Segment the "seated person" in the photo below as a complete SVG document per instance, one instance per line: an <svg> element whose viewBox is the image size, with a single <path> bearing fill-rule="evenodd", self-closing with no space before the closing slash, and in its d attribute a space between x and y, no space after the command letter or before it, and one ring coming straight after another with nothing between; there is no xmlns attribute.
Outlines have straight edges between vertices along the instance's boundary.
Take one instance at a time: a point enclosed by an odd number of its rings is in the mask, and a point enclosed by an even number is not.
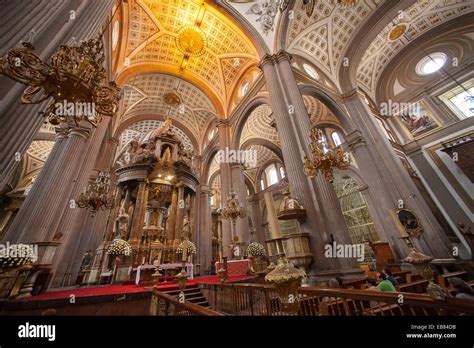
<svg viewBox="0 0 474 348"><path fill-rule="evenodd" d="M366 290L379 290L377 286L377 283L375 279L370 277L369 276L366 280Z"/></svg>
<svg viewBox="0 0 474 348"><path fill-rule="evenodd" d="M379 280L381 280L378 285L377 288L382 291L391 292L396 292L396 290L392 283L387 279L387 275L384 273L382 272L377 274Z"/></svg>
<svg viewBox="0 0 474 348"><path fill-rule="evenodd" d="M448 280L454 288L456 292L455 296L454 297L456 298L474 301L474 290L463 280L459 278L455 277L452 278Z"/></svg>
<svg viewBox="0 0 474 348"><path fill-rule="evenodd" d="M388 269L384 270L385 275L386 273L387 278L392 284L395 287L399 285L398 281L392 276L392 272Z"/></svg>

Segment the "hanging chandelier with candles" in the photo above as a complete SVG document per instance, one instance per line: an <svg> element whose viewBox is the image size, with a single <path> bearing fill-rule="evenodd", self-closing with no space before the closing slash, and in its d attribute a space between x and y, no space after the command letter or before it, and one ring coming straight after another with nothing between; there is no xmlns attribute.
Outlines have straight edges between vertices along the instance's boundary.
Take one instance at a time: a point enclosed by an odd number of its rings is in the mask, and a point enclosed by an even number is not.
<svg viewBox="0 0 474 348"><path fill-rule="evenodd" d="M49 63L44 62L34 51L33 45L28 42L22 42L23 47L9 49L5 56L0 57L0 74L4 75L27 86L21 98L22 103L29 104L37 104L52 98L52 102L40 114L46 117L52 125L58 125L62 122L72 121L76 124L84 120L95 126L100 122L103 116L114 116L118 108L118 103L121 97L121 91L113 81L106 83L106 72L103 66L105 55L102 42L100 38L80 42L75 45L61 45L57 51L51 56Z"/></svg>
<svg viewBox="0 0 474 348"><path fill-rule="evenodd" d="M223 219L231 219L234 226L235 226L237 218L243 218L247 216L247 212L245 208L242 206L240 202L236 196L235 191L231 191L230 196L227 201L225 206L220 210Z"/></svg>
<svg viewBox="0 0 474 348"><path fill-rule="evenodd" d="M95 216L98 210L112 209L114 205L114 201L113 198L108 196L109 187L110 185L110 178L109 173L101 171L98 175L95 181L89 184L87 188L84 192L80 194L76 201L77 205L81 208L91 209L91 216Z"/></svg>
<svg viewBox="0 0 474 348"><path fill-rule="evenodd" d="M311 153L311 159L306 156L304 158L303 166L305 175L312 177L316 177L320 171L323 174L326 180L332 183L334 178L333 169L335 167L339 169L347 169L350 165L348 153L345 153L340 149L334 151L328 148L325 138L321 130L316 127L312 127L310 136L311 142L309 145Z"/></svg>

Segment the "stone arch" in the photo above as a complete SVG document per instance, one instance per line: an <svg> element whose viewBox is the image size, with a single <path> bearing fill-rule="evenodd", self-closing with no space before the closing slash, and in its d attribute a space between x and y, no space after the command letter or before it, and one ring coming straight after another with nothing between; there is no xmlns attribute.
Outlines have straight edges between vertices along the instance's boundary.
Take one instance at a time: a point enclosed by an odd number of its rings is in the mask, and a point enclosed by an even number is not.
<svg viewBox="0 0 474 348"><path fill-rule="evenodd" d="M341 123L344 129L341 129L342 133L346 135L355 129L349 116L339 102L335 98L331 96L325 91L313 85L309 84L304 84L299 86L300 91L302 95L306 95L311 96L321 101L336 117ZM331 124L332 127L336 125Z"/></svg>
<svg viewBox="0 0 474 348"><path fill-rule="evenodd" d="M245 149L253 145L260 145L268 148L272 151L278 156L281 161L283 161L283 157L281 149L275 144L265 139L257 138L251 138L243 143L240 147L240 149Z"/></svg>
<svg viewBox="0 0 474 348"><path fill-rule="evenodd" d="M236 117L236 120L233 124L233 133L231 145L231 149L239 149L240 141L243 129L247 120L255 109L260 105L267 104L271 108L270 100L269 100L268 96L258 95L247 103Z"/></svg>

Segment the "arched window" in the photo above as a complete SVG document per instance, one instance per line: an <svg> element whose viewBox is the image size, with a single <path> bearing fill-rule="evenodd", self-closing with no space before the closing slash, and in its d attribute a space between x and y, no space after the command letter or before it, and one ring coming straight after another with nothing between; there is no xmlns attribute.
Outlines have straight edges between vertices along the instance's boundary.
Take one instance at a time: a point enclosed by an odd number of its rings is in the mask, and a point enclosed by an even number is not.
<svg viewBox="0 0 474 348"><path fill-rule="evenodd" d="M333 139L334 144L336 147L341 145L342 143L342 142L339 135L336 131L335 131L331 133L332 141Z"/></svg>
<svg viewBox="0 0 474 348"><path fill-rule="evenodd" d="M277 171L274 163L266 169L267 181L270 184L268 185L273 185L277 183L278 183L278 178Z"/></svg>
<svg viewBox="0 0 474 348"><path fill-rule="evenodd" d="M283 167L280 167L280 172L281 178L285 178L286 174L285 176L285 171Z"/></svg>
<svg viewBox="0 0 474 348"><path fill-rule="evenodd" d="M264 190L265 188L265 184L263 178L262 180L261 178L260 183L261 190Z"/></svg>

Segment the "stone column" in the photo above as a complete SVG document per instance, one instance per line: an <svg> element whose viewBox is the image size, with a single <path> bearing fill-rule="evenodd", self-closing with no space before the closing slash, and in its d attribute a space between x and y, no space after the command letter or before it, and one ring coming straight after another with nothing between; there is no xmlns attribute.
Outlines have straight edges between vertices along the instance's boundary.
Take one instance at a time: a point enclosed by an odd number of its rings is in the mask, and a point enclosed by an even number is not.
<svg viewBox="0 0 474 348"><path fill-rule="evenodd" d="M247 192L243 170L243 165L239 163L231 163L231 174L232 176L231 187L236 193L236 197L239 201L243 208L247 210L247 215L243 218L238 218L236 222L236 231L234 232L239 238L239 242L249 244L249 229L248 216L249 212L247 208Z"/></svg>
<svg viewBox="0 0 474 348"><path fill-rule="evenodd" d="M181 182L176 186L178 187L177 206L177 211L175 225L175 238L177 239L181 239L182 229L183 225L183 221L185 213L184 191L184 186Z"/></svg>
<svg viewBox="0 0 474 348"><path fill-rule="evenodd" d="M339 275L350 277L362 273L354 258L326 258L324 252L325 245L331 242L331 234L337 242L342 244L350 240L349 233L344 221L339 203L332 199L330 184L320 175L314 179L308 178L303 171L303 156L310 153L309 148L311 124L301 95L289 63L290 57L284 52L279 52L278 54L264 57L261 63L269 91L272 109L275 118L287 175L292 196L300 201L307 211L307 219L300 226L302 231L311 234L311 247L314 260L310 274L311 280L322 280Z"/></svg>
<svg viewBox="0 0 474 348"><path fill-rule="evenodd" d="M168 216L167 223L167 233L168 241L171 242L176 238L175 235L175 231L176 217L178 205L178 191L176 187L172 190L171 205L170 215Z"/></svg>
<svg viewBox="0 0 474 348"><path fill-rule="evenodd" d="M231 173L230 166L228 162L228 158L222 155L220 166L221 190L221 208L225 206L230 193L231 177ZM217 128L218 126L219 145L220 151L227 154L230 144L230 129L228 120L223 119L218 121ZM224 220L223 218L222 226L223 257L229 256L229 248L228 248L232 241L232 224L230 220Z"/></svg>
<svg viewBox="0 0 474 348"><path fill-rule="evenodd" d="M211 220L210 192L210 191L208 186L201 186L200 191L200 213L199 220L200 220L198 233L199 237L199 242L197 243L198 253L198 261L201 265L201 274L210 269L210 263L212 255L212 243Z"/></svg>
<svg viewBox="0 0 474 348"><path fill-rule="evenodd" d="M249 199L250 207L250 211L253 223L255 230L255 237L256 241L264 245L266 240L264 228L263 230L262 225L262 220L261 216L260 209L259 199L257 194L255 194Z"/></svg>
<svg viewBox="0 0 474 348"><path fill-rule="evenodd" d="M131 245L138 247L143 230L144 217L146 209L147 197L148 192L147 187L147 182L144 180L139 180L138 192L135 204L135 208L133 213L133 217L129 241Z"/></svg>
<svg viewBox="0 0 474 348"><path fill-rule="evenodd" d="M278 222L276 211L274 205L273 195L271 191L266 191L264 194L264 198L267 211L267 217L269 226L271 233L272 239L274 239L281 238L281 234Z"/></svg>
<svg viewBox="0 0 474 348"><path fill-rule="evenodd" d="M420 239L413 238L414 245L422 252L436 258L451 258L451 244L411 178L396 154L391 144L386 138L366 105L357 91L355 91L349 95L344 96L344 101L347 108L355 125L360 131L359 136L355 133L345 138L350 141L354 137L359 138L362 145L356 148L353 153L362 176L369 186L369 190L377 196L377 206L381 213L381 221L383 228L377 231L385 236L386 240L396 243L402 254L398 257L405 257L409 250L400 240L400 234L389 213L391 209L397 209L399 200L402 200L406 208L413 210L420 220L424 231Z"/></svg>
<svg viewBox="0 0 474 348"><path fill-rule="evenodd" d="M11 22L10 24L5 23L0 32L0 46L6 50L19 45L20 41L31 40L36 49L35 52L44 60L50 57L60 44L68 42L70 38L74 37L76 41L96 37L112 8L114 0L99 1L89 0L85 1L73 0L68 0L61 2L47 2L38 7L35 3L28 4L21 1L17 2L10 2L5 10L5 19ZM31 143L44 120L38 113L46 107L46 102L38 105L22 105L19 101L25 86L2 76L0 80L0 119L3 129L8 130L8 135L2 136L4 141L2 145L3 149L2 156L0 160L0 192L3 191L8 182L10 177L20 162L15 161L15 153L24 154ZM75 11L75 19L66 20L70 17L70 11ZM17 20L20 12L22 20ZM2 50L1 55L7 52Z"/></svg>
<svg viewBox="0 0 474 348"><path fill-rule="evenodd" d="M59 156L51 159L52 163L42 170L39 176L45 176L34 185L42 185L37 189L31 190L26 200L33 201L23 205L14 221L10 227L9 231L14 231L15 241L19 241L28 243L37 242L50 241L56 233L62 215L65 209L75 209L75 203L70 201L73 188L75 175L79 169L77 163L81 164L85 155L84 146L91 130L83 127L70 127L68 137L64 143Z"/></svg>

